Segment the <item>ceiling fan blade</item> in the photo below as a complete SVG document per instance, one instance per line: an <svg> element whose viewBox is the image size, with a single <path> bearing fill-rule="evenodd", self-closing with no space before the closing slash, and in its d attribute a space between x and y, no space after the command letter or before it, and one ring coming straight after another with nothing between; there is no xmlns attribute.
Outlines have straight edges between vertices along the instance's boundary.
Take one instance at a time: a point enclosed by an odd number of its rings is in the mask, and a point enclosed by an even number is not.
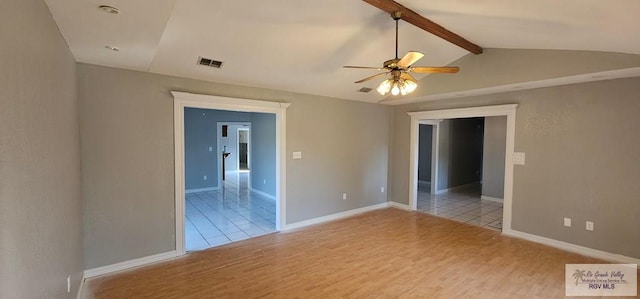
<svg viewBox="0 0 640 299"><path fill-rule="evenodd" d="M416 67L411 67L407 70L410 72L417 73L456 73L459 71L459 67L434 67L418 66Z"/></svg>
<svg viewBox="0 0 640 299"><path fill-rule="evenodd" d="M378 67L373 67L357 66L343 66L343 68L347 68L364 69L370 69L381 70L381 71L386 69Z"/></svg>
<svg viewBox="0 0 640 299"><path fill-rule="evenodd" d="M356 83L360 83L374 79L382 76L388 74L388 72L383 72L363 79L353 82Z"/></svg>
<svg viewBox="0 0 640 299"><path fill-rule="evenodd" d="M400 76L401 78L405 80L409 80L413 81L417 83L418 81L412 76L408 73L406 72L402 72Z"/></svg>
<svg viewBox="0 0 640 299"><path fill-rule="evenodd" d="M420 52L410 51L403 57L398 61L397 65L402 68L406 68L408 67L420 59L424 56L424 54Z"/></svg>

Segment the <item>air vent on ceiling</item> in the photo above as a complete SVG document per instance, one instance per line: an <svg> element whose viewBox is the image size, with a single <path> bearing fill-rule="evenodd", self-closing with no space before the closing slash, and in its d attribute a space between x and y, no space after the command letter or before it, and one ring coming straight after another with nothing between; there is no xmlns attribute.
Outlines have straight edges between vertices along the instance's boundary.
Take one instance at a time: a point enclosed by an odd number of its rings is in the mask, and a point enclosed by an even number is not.
<svg viewBox="0 0 640 299"><path fill-rule="evenodd" d="M202 57L200 57L199 56L197 64L217 68L221 68L224 62Z"/></svg>
<svg viewBox="0 0 640 299"><path fill-rule="evenodd" d="M359 89L358 92L367 93L371 91L372 91L372 89L367 87L363 87Z"/></svg>

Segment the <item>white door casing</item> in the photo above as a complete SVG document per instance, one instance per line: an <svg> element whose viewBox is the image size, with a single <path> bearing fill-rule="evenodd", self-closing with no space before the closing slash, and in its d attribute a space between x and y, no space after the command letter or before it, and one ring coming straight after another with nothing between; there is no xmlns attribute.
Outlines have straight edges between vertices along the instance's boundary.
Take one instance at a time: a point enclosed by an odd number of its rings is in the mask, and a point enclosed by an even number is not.
<svg viewBox="0 0 640 299"><path fill-rule="evenodd" d="M286 110L290 105L290 103L263 101L206 95L175 91L171 91L174 98L174 140L175 186L175 230L176 256L186 254L184 225L185 217L185 197L184 132L184 109L188 107L195 108L250 112L271 113L276 115L276 230L282 230L286 222Z"/></svg>
<svg viewBox="0 0 640 299"><path fill-rule="evenodd" d="M417 210L418 149L419 141L419 124L437 120L447 119L477 117L502 116L507 116L506 150L505 155L504 199L503 206L503 221L502 228L503 232L511 232L512 208L513 184L513 155L515 143L515 121L517 104L509 104L507 105L500 105L440 110L412 112L408 113L411 118L410 133L409 202L409 206L411 210Z"/></svg>

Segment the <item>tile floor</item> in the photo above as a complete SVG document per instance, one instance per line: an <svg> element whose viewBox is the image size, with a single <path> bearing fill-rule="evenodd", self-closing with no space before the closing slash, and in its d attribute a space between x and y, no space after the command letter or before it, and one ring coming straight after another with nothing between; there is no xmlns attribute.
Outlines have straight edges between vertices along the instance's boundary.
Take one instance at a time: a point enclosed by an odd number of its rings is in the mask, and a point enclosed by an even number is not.
<svg viewBox="0 0 640 299"><path fill-rule="evenodd" d="M186 203L185 238L187 251L200 250L270 233L275 232L275 201L271 199L249 191L248 186L248 172L228 171L223 188L219 190L186 194Z"/></svg>
<svg viewBox="0 0 640 299"><path fill-rule="evenodd" d="M463 222L496 230L502 230L502 225L503 207L502 203L493 201L481 200L481 185L479 184L437 195L430 194L429 184L418 183L418 196L417 209L422 212L454 220Z"/></svg>

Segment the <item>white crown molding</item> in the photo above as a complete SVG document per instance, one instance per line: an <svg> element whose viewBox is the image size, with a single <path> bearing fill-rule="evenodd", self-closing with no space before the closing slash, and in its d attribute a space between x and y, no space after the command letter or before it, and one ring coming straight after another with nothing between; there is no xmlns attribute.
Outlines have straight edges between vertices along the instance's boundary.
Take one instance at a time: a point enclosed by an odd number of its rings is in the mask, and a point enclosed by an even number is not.
<svg viewBox="0 0 640 299"><path fill-rule="evenodd" d="M422 102L449 99L469 97L525 90L574 84L625 78L640 77L640 67L622 69L568 76L542 80L523 82L475 89L457 91L453 92L430 95L421 97L401 99L396 99L380 102L381 104L398 105Z"/></svg>

